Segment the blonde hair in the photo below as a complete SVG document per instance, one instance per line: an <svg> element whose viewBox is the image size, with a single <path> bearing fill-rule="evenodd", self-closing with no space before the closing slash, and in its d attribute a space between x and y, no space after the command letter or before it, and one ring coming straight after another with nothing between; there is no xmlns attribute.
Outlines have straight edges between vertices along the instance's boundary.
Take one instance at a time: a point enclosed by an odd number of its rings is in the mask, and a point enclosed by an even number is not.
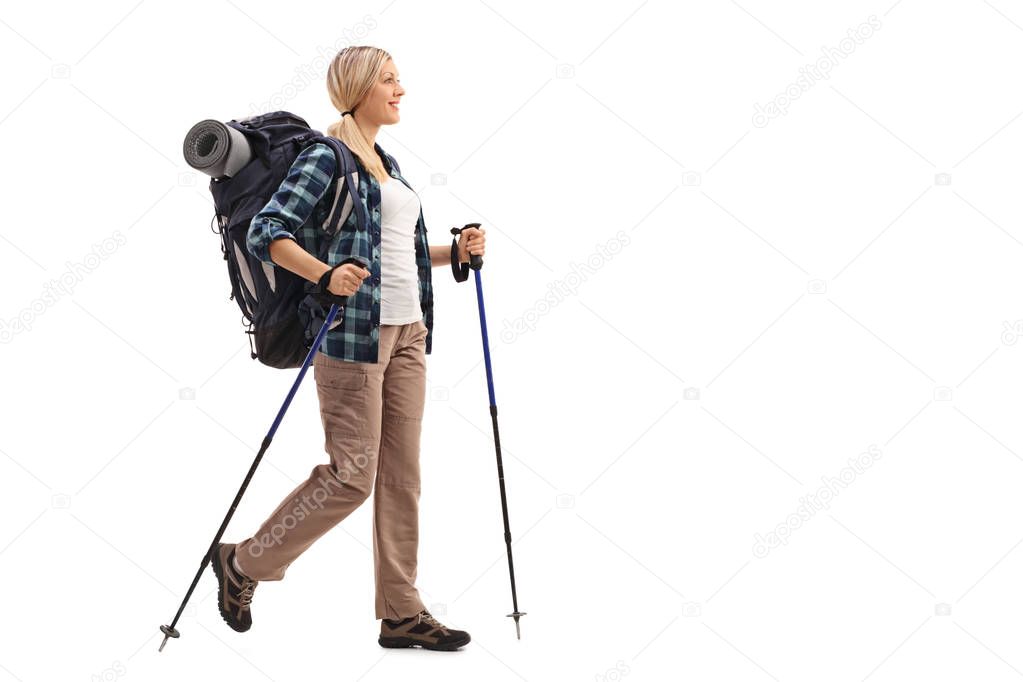
<svg viewBox="0 0 1023 682"><path fill-rule="evenodd" d="M327 73L327 90L332 103L339 112L354 110L376 83L383 64L392 57L385 50L370 46L350 46L339 51L332 61ZM340 119L328 126L326 134L343 141L369 172L380 181L385 181L389 176L379 156L351 115L343 115Z"/></svg>

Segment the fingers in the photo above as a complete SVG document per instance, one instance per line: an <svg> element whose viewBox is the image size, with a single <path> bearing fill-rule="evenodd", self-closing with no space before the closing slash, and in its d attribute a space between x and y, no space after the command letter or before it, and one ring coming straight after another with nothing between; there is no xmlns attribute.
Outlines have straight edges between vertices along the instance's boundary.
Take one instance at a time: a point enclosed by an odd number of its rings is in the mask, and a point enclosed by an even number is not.
<svg viewBox="0 0 1023 682"><path fill-rule="evenodd" d="M485 228L467 228L463 230L462 234L466 236L465 248L468 253L474 255L483 255L485 242Z"/></svg>
<svg viewBox="0 0 1023 682"><path fill-rule="evenodd" d="M352 265L347 267L342 268L342 274L346 281L356 286L357 287L361 282L363 280L370 275L370 271L364 268Z"/></svg>
<svg viewBox="0 0 1023 682"><path fill-rule="evenodd" d="M363 280L369 274L367 270L365 275L357 274L345 273L344 284L346 289L350 289L350 293L354 293L360 287Z"/></svg>

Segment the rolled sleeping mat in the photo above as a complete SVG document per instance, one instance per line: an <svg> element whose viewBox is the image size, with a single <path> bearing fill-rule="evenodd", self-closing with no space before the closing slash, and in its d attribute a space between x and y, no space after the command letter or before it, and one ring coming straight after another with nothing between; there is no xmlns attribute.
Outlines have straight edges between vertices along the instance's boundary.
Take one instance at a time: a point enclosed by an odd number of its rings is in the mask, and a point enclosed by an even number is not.
<svg viewBox="0 0 1023 682"><path fill-rule="evenodd" d="M188 132L183 142L183 154L189 166L216 179L234 176L254 155L244 134L218 120L208 119L195 124Z"/></svg>

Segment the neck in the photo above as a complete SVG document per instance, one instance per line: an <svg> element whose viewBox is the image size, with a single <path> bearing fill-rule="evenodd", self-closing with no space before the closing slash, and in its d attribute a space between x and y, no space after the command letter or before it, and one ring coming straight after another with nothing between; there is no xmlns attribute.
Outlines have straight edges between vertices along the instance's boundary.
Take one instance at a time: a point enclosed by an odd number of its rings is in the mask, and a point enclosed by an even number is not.
<svg viewBox="0 0 1023 682"><path fill-rule="evenodd" d="M373 147L375 143L376 136L380 128L380 124L369 124L361 121L353 114L352 116L358 126L368 141L370 146Z"/></svg>

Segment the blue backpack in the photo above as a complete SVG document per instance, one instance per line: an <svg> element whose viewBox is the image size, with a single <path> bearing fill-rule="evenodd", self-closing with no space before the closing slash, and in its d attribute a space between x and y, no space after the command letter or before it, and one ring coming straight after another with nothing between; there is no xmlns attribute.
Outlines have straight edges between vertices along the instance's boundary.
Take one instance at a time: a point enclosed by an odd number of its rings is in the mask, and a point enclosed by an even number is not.
<svg viewBox="0 0 1023 682"><path fill-rule="evenodd" d="M337 204L337 181L346 180L350 197L357 198L359 194L353 175L356 165L353 155L344 143L310 128L302 118L283 110L225 123L206 121L196 125L219 126L216 133L227 146L238 143L238 135L225 135L225 125L241 134L251 149L251 159L232 175L212 178L210 182L223 255L228 267L232 298L239 305L249 337L251 357L270 367L281 369L301 366L331 306L315 292L315 284L282 267L262 262L248 251L246 244L250 222L269 202L303 148L318 142L328 144L335 152L337 170L325 196L336 197L324 229L317 239L319 259L326 263L330 245L337 232L341 208ZM355 199L352 204L359 221L359 229L368 229L369 222L365 204ZM197 155L195 142L189 147L190 134L186 141L185 157ZM343 262L358 260L350 257Z"/></svg>

